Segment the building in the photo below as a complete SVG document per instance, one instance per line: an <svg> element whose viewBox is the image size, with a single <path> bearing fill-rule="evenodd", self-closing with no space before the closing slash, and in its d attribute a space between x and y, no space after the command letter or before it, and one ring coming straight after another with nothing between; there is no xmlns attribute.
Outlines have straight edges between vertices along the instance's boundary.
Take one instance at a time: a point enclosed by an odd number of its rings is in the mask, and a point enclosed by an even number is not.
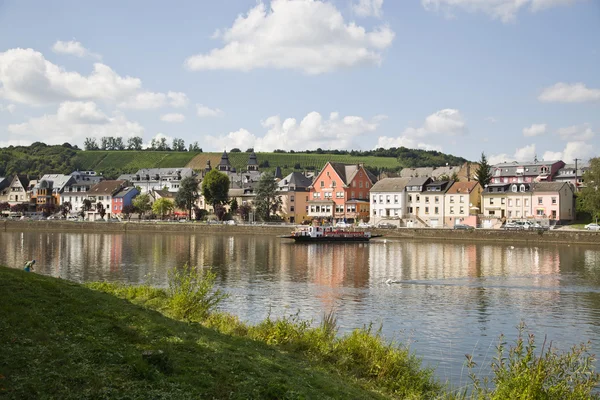
<svg viewBox="0 0 600 400"><path fill-rule="evenodd" d="M112 216L112 198L126 186L127 182L124 180L106 180L98 183L90 188L90 189L87 193L87 198L90 202L92 206L92 210L87 211L87 219L94 220L98 219L100 216L100 210L102 207L105 211L106 217L109 218Z"/></svg>
<svg viewBox="0 0 600 400"><path fill-rule="evenodd" d="M444 197L446 192L452 184L452 181L445 180L439 181L434 181L428 177L413 178L406 184L407 204L407 213L403 216L406 226L411 227L443 227L445 222L445 212Z"/></svg>
<svg viewBox="0 0 600 400"><path fill-rule="evenodd" d="M76 182L75 176L60 174L47 174L42 176L42 177L34 187L31 198L36 204L37 211L41 211L41 208L48 206L46 205L59 206L61 203L62 195L68 186Z"/></svg>
<svg viewBox="0 0 600 400"><path fill-rule="evenodd" d="M131 207L132 205L133 198L139 194L139 192L136 188L131 186L127 186L118 191L112 198L111 203L111 215L116 216L122 214L125 207Z"/></svg>
<svg viewBox="0 0 600 400"><path fill-rule="evenodd" d="M187 177L195 177L195 172L190 168L152 168L150 169L140 169L134 174L124 174L119 176L118 180L125 181L129 181L131 184L139 189L140 193L145 194L153 190L166 190L170 192L178 192L181 180Z"/></svg>
<svg viewBox="0 0 600 400"><path fill-rule="evenodd" d="M546 218L552 221L573 221L575 218L575 199L573 186L566 182L542 182L533 184L532 195L532 213L535 218Z"/></svg>
<svg viewBox="0 0 600 400"><path fill-rule="evenodd" d="M445 225L451 227L457 224L466 224L475 227L477 224L477 215L481 208L481 196L482 188L478 181L470 181L454 182L446 192L444 197L445 217Z"/></svg>
<svg viewBox="0 0 600 400"><path fill-rule="evenodd" d="M279 180L278 185L278 190L282 200L282 205L280 214L285 221L292 223L301 223L308 220L310 187L312 183L312 179L308 178L301 172L293 172Z"/></svg>
<svg viewBox="0 0 600 400"><path fill-rule="evenodd" d="M83 206L83 202L87 197L87 193L91 187L104 179L101 175L99 175L94 171L75 171L70 174L75 180L69 180L60 194L60 205L68 201L71 205L71 212L74 213L79 212Z"/></svg>
<svg viewBox="0 0 600 400"><path fill-rule="evenodd" d="M432 178L432 180L445 180L468 181L476 179L476 172L479 167L478 163L465 162L464 164L456 166L428 167L410 168L403 168L400 172L400 177L408 178L427 177Z"/></svg>
<svg viewBox="0 0 600 400"><path fill-rule="evenodd" d="M503 163L492 166L490 171L492 175L491 183L495 184L518 183L528 183L548 181L552 181L559 170L565 166L564 161L536 161L532 162L524 163L517 162Z"/></svg>
<svg viewBox="0 0 600 400"><path fill-rule="evenodd" d="M11 178L4 178L7 182L2 184L3 189L0 189L0 202L7 202L12 206L21 203L30 203L30 196L31 194L29 190L30 181L26 175L15 175Z"/></svg>
<svg viewBox="0 0 600 400"><path fill-rule="evenodd" d="M506 183L500 184L491 184L487 185L482 192L482 216L500 219L506 218L507 212L507 202L506 202L510 184ZM526 189L524 183L522 187L523 193Z"/></svg>
<svg viewBox="0 0 600 400"><path fill-rule="evenodd" d="M405 188L412 178L404 177L405 178L386 178L379 181L374 184L370 191L371 213L371 217L370 222L376 225L383 222L390 223L400 226L404 215L406 214L406 195Z"/></svg>
<svg viewBox="0 0 600 400"><path fill-rule="evenodd" d="M589 168L589 163L582 162L577 164L577 172L575 169L575 164L566 164L563 168L559 169L553 180L553 181L558 182L567 182L571 184L577 191L581 190L584 186L583 175Z"/></svg>
<svg viewBox="0 0 600 400"><path fill-rule="evenodd" d="M334 221L342 221L353 222L369 218L370 212L369 192L376 179L374 175L365 169L363 164L347 164L328 162L316 177L310 187L310 192L308 204L310 218L324 219Z"/></svg>

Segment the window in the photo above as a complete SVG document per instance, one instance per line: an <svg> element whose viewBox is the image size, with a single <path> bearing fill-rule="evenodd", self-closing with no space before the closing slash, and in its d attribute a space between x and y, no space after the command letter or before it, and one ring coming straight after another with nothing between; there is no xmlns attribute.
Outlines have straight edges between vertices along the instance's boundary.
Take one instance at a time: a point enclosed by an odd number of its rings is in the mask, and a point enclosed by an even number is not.
<svg viewBox="0 0 600 400"><path fill-rule="evenodd" d="M363 186L363 182L361 181L359 181L359 188L362 188Z"/></svg>
<svg viewBox="0 0 600 400"><path fill-rule="evenodd" d="M295 210L294 211L294 206L291 206L290 208L290 212L294 212Z"/></svg>
<svg viewBox="0 0 600 400"><path fill-rule="evenodd" d="M449 201L450 203L454 203L454 196L450 196L450 200Z"/></svg>
<svg viewBox="0 0 600 400"><path fill-rule="evenodd" d="M355 193L353 190L351 193L351 199L354 199L355 197Z"/></svg>
<svg viewBox="0 0 600 400"><path fill-rule="evenodd" d="M324 181L320 181L320 187L323 188L325 186Z"/></svg>
<svg viewBox="0 0 600 400"><path fill-rule="evenodd" d="M464 196L460 196L460 203L464 203Z"/></svg>
<svg viewBox="0 0 600 400"><path fill-rule="evenodd" d="M317 198L317 192L313 192L313 198Z"/></svg>
<svg viewBox="0 0 600 400"><path fill-rule="evenodd" d="M389 204L390 202L390 195L386 195L386 204Z"/></svg>
<svg viewBox="0 0 600 400"><path fill-rule="evenodd" d="M359 199L362 199L363 197L363 193L361 190L359 193Z"/></svg>
<svg viewBox="0 0 600 400"><path fill-rule="evenodd" d="M460 214L464 214L464 207L461 206L460 209Z"/></svg>
<svg viewBox="0 0 600 400"><path fill-rule="evenodd" d="M429 207L425 207L425 214L429 214Z"/></svg>
<svg viewBox="0 0 600 400"><path fill-rule="evenodd" d="M522 185L520 187L520 192L525 192L525 187L526 186Z"/></svg>
<svg viewBox="0 0 600 400"><path fill-rule="evenodd" d="M557 204L557 200L556 197L552 197L552 198L551 200L553 205L556 205Z"/></svg>
<svg viewBox="0 0 600 400"><path fill-rule="evenodd" d="M520 199L516 199L515 202L515 204L518 208L520 205Z"/></svg>
<svg viewBox="0 0 600 400"><path fill-rule="evenodd" d="M104 199L103 196L99 196L98 199L100 201L102 201Z"/></svg>
<svg viewBox="0 0 600 400"><path fill-rule="evenodd" d="M450 207L450 214L454 214L454 207Z"/></svg>
<svg viewBox="0 0 600 400"><path fill-rule="evenodd" d="M411 202L412 202L412 195L409 195L408 197L408 201Z"/></svg>
<svg viewBox="0 0 600 400"><path fill-rule="evenodd" d="M537 212L537 216L543 216L544 214L544 210L542 209L538 209Z"/></svg>
<svg viewBox="0 0 600 400"><path fill-rule="evenodd" d="M505 198L501 198L501 204L504 205L505 203L506 198L505 200Z"/></svg>
<svg viewBox="0 0 600 400"><path fill-rule="evenodd" d="M489 201L490 205L494 205L494 198L490 198Z"/></svg>
<svg viewBox="0 0 600 400"><path fill-rule="evenodd" d="M518 210L515 212L515 216L518 218L520 218L520 210Z"/></svg>
<svg viewBox="0 0 600 400"><path fill-rule="evenodd" d="M397 204L398 204L398 195L394 195L394 203Z"/></svg>
<svg viewBox="0 0 600 400"><path fill-rule="evenodd" d="M376 196L373 196L372 200L373 204L377 204L377 201Z"/></svg>
<svg viewBox="0 0 600 400"><path fill-rule="evenodd" d="M420 200L420 196L418 195L416 195L416 202L419 202Z"/></svg>
<svg viewBox="0 0 600 400"><path fill-rule="evenodd" d="M379 199L380 203L383 203L383 195L379 195Z"/></svg>
<svg viewBox="0 0 600 400"><path fill-rule="evenodd" d="M425 199L425 204L429 204L429 196L426 196Z"/></svg>
<svg viewBox="0 0 600 400"><path fill-rule="evenodd" d="M290 196L290 202L294 202L294 196L292 196L294 195Z"/></svg>
<svg viewBox="0 0 600 400"><path fill-rule="evenodd" d="M512 192L517 192L517 185L512 185Z"/></svg>
<svg viewBox="0 0 600 400"><path fill-rule="evenodd" d="M508 212L508 217L511 218L512 216L512 212L510 209Z"/></svg>
<svg viewBox="0 0 600 400"><path fill-rule="evenodd" d="M439 204L439 196L435 196L435 204Z"/></svg>
<svg viewBox="0 0 600 400"><path fill-rule="evenodd" d="M333 188L337 187L336 186L336 182L337 181L333 180L331 185L332 185Z"/></svg>
<svg viewBox="0 0 600 400"><path fill-rule="evenodd" d="M439 207L435 207L434 210L435 214L439 214Z"/></svg>
<svg viewBox="0 0 600 400"><path fill-rule="evenodd" d="M524 199L524 206L527 207L529 206L529 203L528 199Z"/></svg>
<svg viewBox="0 0 600 400"><path fill-rule="evenodd" d="M413 207L409 207L408 210L409 214L412 214L413 212Z"/></svg>
<svg viewBox="0 0 600 400"><path fill-rule="evenodd" d="M369 188L369 182L366 182L365 184L365 188Z"/></svg>
<svg viewBox="0 0 600 400"><path fill-rule="evenodd" d="M495 211L491 210L493 211L489 211L489 215L491 216L495 216Z"/></svg>
<svg viewBox="0 0 600 400"><path fill-rule="evenodd" d="M355 188L356 186L356 181L353 181L352 183L352 187Z"/></svg>
<svg viewBox="0 0 600 400"><path fill-rule="evenodd" d="M538 197L538 205L542 205L543 203L543 199L542 197Z"/></svg>
<svg viewBox="0 0 600 400"><path fill-rule="evenodd" d="M508 202L508 206L511 207L512 207L513 201L512 203L512 199L509 199Z"/></svg>

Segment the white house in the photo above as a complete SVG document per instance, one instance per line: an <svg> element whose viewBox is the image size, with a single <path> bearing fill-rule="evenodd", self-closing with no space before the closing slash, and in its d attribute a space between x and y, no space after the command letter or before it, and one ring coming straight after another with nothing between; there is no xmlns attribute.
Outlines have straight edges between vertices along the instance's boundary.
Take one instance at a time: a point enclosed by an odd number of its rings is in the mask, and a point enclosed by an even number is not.
<svg viewBox="0 0 600 400"><path fill-rule="evenodd" d="M407 184L412 178L385 178L375 183L370 191L371 213L371 223L376 224L383 222L399 225L406 210L406 195L405 188Z"/></svg>

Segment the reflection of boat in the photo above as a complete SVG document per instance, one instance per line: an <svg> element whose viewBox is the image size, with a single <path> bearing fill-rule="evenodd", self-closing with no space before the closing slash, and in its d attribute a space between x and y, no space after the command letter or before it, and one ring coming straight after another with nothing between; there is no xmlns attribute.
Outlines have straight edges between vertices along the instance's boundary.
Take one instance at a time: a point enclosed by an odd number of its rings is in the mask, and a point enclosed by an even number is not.
<svg viewBox="0 0 600 400"><path fill-rule="evenodd" d="M383 236L381 235L373 235L369 232L361 231L353 231L335 228L331 226L316 226L308 226L299 228L290 235L280 236L283 238L293 239L297 242L365 242L373 238Z"/></svg>

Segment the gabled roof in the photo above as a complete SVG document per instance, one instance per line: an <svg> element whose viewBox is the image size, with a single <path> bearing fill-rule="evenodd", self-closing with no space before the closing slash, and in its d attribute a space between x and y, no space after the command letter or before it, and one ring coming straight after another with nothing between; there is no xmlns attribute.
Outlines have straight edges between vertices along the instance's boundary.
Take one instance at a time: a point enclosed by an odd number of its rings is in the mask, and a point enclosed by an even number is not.
<svg viewBox="0 0 600 400"><path fill-rule="evenodd" d="M22 186L23 188L27 189L30 182L29 178L25 175L15 175L13 178L12 182L11 180L11 185L15 180L19 182Z"/></svg>
<svg viewBox="0 0 600 400"><path fill-rule="evenodd" d="M566 182L538 182L540 183L536 183L532 184L532 191L535 192L557 192L561 190L564 186L565 185L569 185L570 188L570 185Z"/></svg>
<svg viewBox="0 0 600 400"><path fill-rule="evenodd" d="M371 183L376 183L377 179L371 172L365 169L363 165L351 164L346 164L334 162L328 162L342 180L345 185L349 185L352 181L355 175L362 169L364 170L368 177L371 181Z"/></svg>
<svg viewBox="0 0 600 400"><path fill-rule="evenodd" d="M130 186L126 187L125 187L113 196L115 198L119 198L124 197L133 191L137 191L138 190L134 187Z"/></svg>
<svg viewBox="0 0 600 400"><path fill-rule="evenodd" d="M451 187L450 187L446 193L449 194L468 194L472 192L479 183L476 181L469 181L465 182L454 182Z"/></svg>
<svg viewBox="0 0 600 400"><path fill-rule="evenodd" d="M381 180L374 184L370 191L373 192L401 192L406 188L407 184L412 178L408 177L401 177L399 178L386 178Z"/></svg>
<svg viewBox="0 0 600 400"><path fill-rule="evenodd" d="M248 163L248 165L258 165L257 158L257 157L255 153L256 152L252 152L249 156Z"/></svg>
<svg viewBox="0 0 600 400"><path fill-rule="evenodd" d="M423 186L429 182L430 180L431 182L431 178L424 176L426 177L419 177L411 178L407 184L406 186Z"/></svg>
<svg viewBox="0 0 600 400"><path fill-rule="evenodd" d="M88 195L112 195L121 188L122 188L125 183L125 180L107 180L98 183L90 188Z"/></svg>
<svg viewBox="0 0 600 400"><path fill-rule="evenodd" d="M75 182L75 178L71 175L55 174L46 174L40 179L36 188L39 188L43 181L47 181L52 182L52 187L56 190L62 190L67 184L71 182Z"/></svg>
<svg viewBox="0 0 600 400"><path fill-rule="evenodd" d="M11 182L10 181L8 178L4 177L0 177L0 189L2 189L9 186Z"/></svg>
<svg viewBox="0 0 600 400"><path fill-rule="evenodd" d="M312 183L312 179L306 177L303 173L299 172L293 172L288 175L278 182L279 189L282 190L287 189L291 187L298 188L308 188Z"/></svg>

